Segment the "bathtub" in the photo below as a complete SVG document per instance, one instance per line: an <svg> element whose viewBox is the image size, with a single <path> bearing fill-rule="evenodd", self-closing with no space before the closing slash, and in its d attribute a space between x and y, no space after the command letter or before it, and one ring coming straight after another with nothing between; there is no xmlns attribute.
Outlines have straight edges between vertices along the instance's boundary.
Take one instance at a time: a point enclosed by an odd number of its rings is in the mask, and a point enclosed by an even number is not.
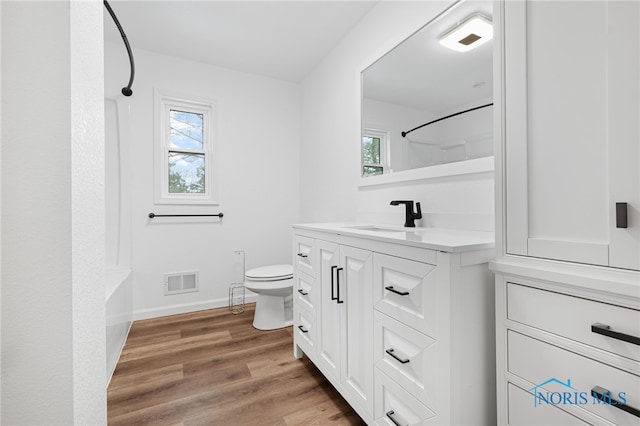
<svg viewBox="0 0 640 426"><path fill-rule="evenodd" d="M133 287L131 263L131 207L132 203L131 184L129 101L120 97L115 99L105 98L105 215L106 289L105 294L106 316L106 356L107 386L112 376L132 323L133 305Z"/></svg>
<svg viewBox="0 0 640 426"><path fill-rule="evenodd" d="M107 386L114 372L118 360L127 338L132 321L132 297L133 293L132 280L132 270L123 268L111 268L106 271L106 334Z"/></svg>

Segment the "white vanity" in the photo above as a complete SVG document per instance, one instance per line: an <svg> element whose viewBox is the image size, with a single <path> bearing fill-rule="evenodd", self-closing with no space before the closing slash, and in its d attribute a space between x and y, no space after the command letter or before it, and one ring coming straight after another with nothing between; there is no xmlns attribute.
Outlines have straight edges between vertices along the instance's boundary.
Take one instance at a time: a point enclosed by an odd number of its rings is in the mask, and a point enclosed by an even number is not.
<svg viewBox="0 0 640 426"><path fill-rule="evenodd" d="M493 277L486 264L493 257L494 237L492 232L423 228L410 228L347 224L294 224L294 353L297 358L306 355L368 424L384 425L427 424L496 424L495 377L494 300Z"/></svg>

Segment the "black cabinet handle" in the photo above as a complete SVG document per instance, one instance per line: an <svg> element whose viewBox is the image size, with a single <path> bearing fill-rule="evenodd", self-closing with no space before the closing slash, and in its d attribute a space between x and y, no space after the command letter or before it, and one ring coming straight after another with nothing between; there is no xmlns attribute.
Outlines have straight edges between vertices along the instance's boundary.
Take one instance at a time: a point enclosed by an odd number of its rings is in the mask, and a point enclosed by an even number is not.
<svg viewBox="0 0 640 426"><path fill-rule="evenodd" d="M308 255L301 252L296 254L298 255L297 256L301 257L302 258L307 258L308 256Z"/></svg>
<svg viewBox="0 0 640 426"><path fill-rule="evenodd" d="M637 417L640 417L640 410L637 409L626 404L611 397L611 393L610 391L599 386L595 386L595 387L591 389L591 395L596 398L616 408L631 414Z"/></svg>
<svg viewBox="0 0 640 426"><path fill-rule="evenodd" d="M298 327L302 333L308 333L309 330L305 330L303 326L304 325L299 325Z"/></svg>
<svg viewBox="0 0 640 426"><path fill-rule="evenodd" d="M397 414L395 414L394 410L393 410L386 412L386 417L387 417L397 426L408 426L408 423L407 423L400 419L395 419L397 418Z"/></svg>
<svg viewBox="0 0 640 426"><path fill-rule="evenodd" d="M336 273L336 299L338 304L344 303L344 300L340 300L340 282L339 273L344 269L342 268L337 268Z"/></svg>
<svg viewBox="0 0 640 426"><path fill-rule="evenodd" d="M309 294L308 292L304 292L304 291L305 290L301 289L296 290L302 295L305 296Z"/></svg>
<svg viewBox="0 0 640 426"><path fill-rule="evenodd" d="M628 228L628 220L627 209L628 205L625 201L624 203L616 203L616 228Z"/></svg>
<svg viewBox="0 0 640 426"><path fill-rule="evenodd" d="M400 291L396 290L393 286L386 286L385 289L399 295L404 296L411 294L407 291Z"/></svg>
<svg viewBox="0 0 640 426"><path fill-rule="evenodd" d="M614 331L608 325L599 323L595 323L591 325L591 331L595 333L637 345L640 345L640 337L635 336Z"/></svg>
<svg viewBox="0 0 640 426"><path fill-rule="evenodd" d="M334 272L337 267L338 266L332 266L331 269L331 300L337 300L337 297L335 297L334 288Z"/></svg>
<svg viewBox="0 0 640 426"><path fill-rule="evenodd" d="M399 362L403 364L409 363L410 361L410 359L406 358L400 358L397 354L396 356L395 351L392 347L391 349L387 349L385 352Z"/></svg>

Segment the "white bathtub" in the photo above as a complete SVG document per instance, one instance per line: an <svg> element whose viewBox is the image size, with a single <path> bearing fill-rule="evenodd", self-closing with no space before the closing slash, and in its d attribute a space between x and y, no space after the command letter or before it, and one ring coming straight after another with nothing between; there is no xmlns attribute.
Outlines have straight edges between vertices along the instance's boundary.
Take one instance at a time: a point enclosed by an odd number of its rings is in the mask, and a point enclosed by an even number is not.
<svg viewBox="0 0 640 426"><path fill-rule="evenodd" d="M105 295L106 311L106 332L107 386L111 378L128 334L132 322L133 302L133 287L131 264L131 206L132 202L131 185L129 102L120 96L113 99L105 98L105 187L106 219L105 223L106 237L105 243L106 253L106 291Z"/></svg>
<svg viewBox="0 0 640 426"><path fill-rule="evenodd" d="M119 357L126 340L132 321L132 295L133 291L132 284L132 275L130 269L114 269L107 270L106 276L106 330L107 386L112 376L114 371Z"/></svg>

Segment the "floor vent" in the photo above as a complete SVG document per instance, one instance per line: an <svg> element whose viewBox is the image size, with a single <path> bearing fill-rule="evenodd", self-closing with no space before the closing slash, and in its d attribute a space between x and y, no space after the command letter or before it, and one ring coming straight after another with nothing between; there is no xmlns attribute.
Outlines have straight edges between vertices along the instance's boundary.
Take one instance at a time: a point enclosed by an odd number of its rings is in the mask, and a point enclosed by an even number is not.
<svg viewBox="0 0 640 426"><path fill-rule="evenodd" d="M199 291L198 276L198 271L188 271L190 272L170 273L164 275L164 294L168 295L192 292L196 292Z"/></svg>

